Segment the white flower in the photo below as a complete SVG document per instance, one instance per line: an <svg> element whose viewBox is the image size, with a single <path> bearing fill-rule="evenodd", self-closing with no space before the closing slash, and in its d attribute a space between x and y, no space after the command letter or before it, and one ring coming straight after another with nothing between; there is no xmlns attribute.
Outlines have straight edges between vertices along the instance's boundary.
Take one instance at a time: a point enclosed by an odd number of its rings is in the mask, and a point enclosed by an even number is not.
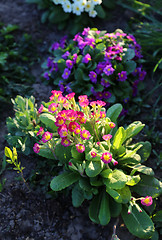
<svg viewBox="0 0 162 240"><path fill-rule="evenodd" d="M52 0L54 4L56 4L57 5L62 3L62 0Z"/></svg>
<svg viewBox="0 0 162 240"><path fill-rule="evenodd" d="M102 3L102 0L91 0L91 1L94 5L98 5Z"/></svg>
<svg viewBox="0 0 162 240"><path fill-rule="evenodd" d="M66 0L65 4L64 2L62 6L62 7L65 13L66 12L71 12L72 10L72 3L71 5L70 1Z"/></svg>
<svg viewBox="0 0 162 240"><path fill-rule="evenodd" d="M94 18L95 16L96 18L97 12L95 10L91 10L90 12L89 10L89 16Z"/></svg>
<svg viewBox="0 0 162 240"><path fill-rule="evenodd" d="M84 8L80 3L75 3L73 4L72 5L73 13L77 15L81 15L81 11L82 13Z"/></svg>
<svg viewBox="0 0 162 240"><path fill-rule="evenodd" d="M94 4L91 3L91 1L87 1L87 3L85 7L85 11L88 12L93 10L94 8Z"/></svg>

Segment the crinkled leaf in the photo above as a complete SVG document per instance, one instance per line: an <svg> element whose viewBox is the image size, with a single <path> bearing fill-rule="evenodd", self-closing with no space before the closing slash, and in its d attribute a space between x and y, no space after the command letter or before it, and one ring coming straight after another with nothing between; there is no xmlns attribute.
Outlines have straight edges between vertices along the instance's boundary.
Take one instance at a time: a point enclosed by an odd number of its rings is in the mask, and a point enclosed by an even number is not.
<svg viewBox="0 0 162 240"><path fill-rule="evenodd" d="M62 163L66 163L72 158L71 153L71 146L66 147L64 146L60 143L56 145L55 150L55 154L57 158Z"/></svg>
<svg viewBox="0 0 162 240"><path fill-rule="evenodd" d="M124 50L124 54L123 59L125 61L133 59L135 55L135 53L134 49L130 48L127 48L125 52Z"/></svg>
<svg viewBox="0 0 162 240"><path fill-rule="evenodd" d="M86 163L88 164L87 165L85 171L88 177L94 177L98 175L102 170L103 166L101 160L100 162L98 161L91 161Z"/></svg>
<svg viewBox="0 0 162 240"><path fill-rule="evenodd" d="M119 149L121 146L125 139L126 133L125 134L125 129L123 127L119 127L114 137L113 144L113 148L115 149Z"/></svg>
<svg viewBox="0 0 162 240"><path fill-rule="evenodd" d="M45 124L49 131L54 132L58 131L57 130L57 126L56 128L55 122L56 120L54 116L48 113L42 113L39 118L41 122Z"/></svg>
<svg viewBox="0 0 162 240"><path fill-rule="evenodd" d="M44 157L48 159L52 159L56 160L51 150L47 148L45 149L41 148L38 154L40 156Z"/></svg>
<svg viewBox="0 0 162 240"><path fill-rule="evenodd" d="M143 128L145 125L146 124L142 124L140 121L136 121L134 122L127 127L126 130L126 139L125 140L133 137L139 133Z"/></svg>
<svg viewBox="0 0 162 240"><path fill-rule="evenodd" d="M131 173L132 176L136 171L139 172L140 172L147 175L154 176L154 172L152 168L146 167L145 165L137 164L138 165L130 166L128 165L126 166L133 169Z"/></svg>
<svg viewBox="0 0 162 240"><path fill-rule="evenodd" d="M140 180L140 178L141 180L140 175L132 176L128 175L127 178L128 179L126 183L126 185L133 186L137 184Z"/></svg>
<svg viewBox="0 0 162 240"><path fill-rule="evenodd" d="M122 199L122 203L125 204L129 202L131 198L131 192L128 186L123 187L125 188L119 189L117 191L120 195Z"/></svg>
<svg viewBox="0 0 162 240"><path fill-rule="evenodd" d="M107 179L104 179L104 183L107 184L105 185L113 189L120 189L124 187L127 181L127 177L124 173L123 171L117 169L116 168L113 172L108 175Z"/></svg>
<svg viewBox="0 0 162 240"><path fill-rule="evenodd" d="M106 187L106 191L116 202L121 203L122 203L122 200L121 196L116 190L112 189L107 185Z"/></svg>

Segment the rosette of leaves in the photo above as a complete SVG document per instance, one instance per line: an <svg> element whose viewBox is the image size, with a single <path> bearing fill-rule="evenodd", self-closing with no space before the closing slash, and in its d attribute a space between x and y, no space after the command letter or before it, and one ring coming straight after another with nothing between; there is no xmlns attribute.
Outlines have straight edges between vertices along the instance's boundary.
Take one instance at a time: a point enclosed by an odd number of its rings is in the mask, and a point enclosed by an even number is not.
<svg viewBox="0 0 162 240"><path fill-rule="evenodd" d="M134 110L133 106L139 106L142 100L139 93L143 90L144 86L143 81L146 73L141 66L141 58L142 58L140 46L132 35L128 35L119 29L112 33L108 33L105 31L99 31L95 28L93 29L87 28L80 34L76 34L73 40L61 39L59 43L55 43L51 46L50 55L46 63L43 64L43 68L47 70L44 74L44 78L46 78L46 82L54 84L55 88L58 88L65 93L72 91L76 93L77 96L83 92L90 97L91 100L102 100L107 102L107 106L119 102L125 106L123 111L124 115L129 109L129 114L133 114ZM136 113L141 109L136 107ZM71 66L67 66L70 62Z"/></svg>
<svg viewBox="0 0 162 240"><path fill-rule="evenodd" d="M0 24L0 101L9 101L11 97L15 97L18 94L23 93L27 95L32 93L31 85L34 81L34 77L29 73L30 66L28 62L34 61L35 57L33 54L35 52L31 38L28 34L24 34L18 41L14 33L18 30L18 26L14 25L7 25L6 27Z"/></svg>
<svg viewBox="0 0 162 240"><path fill-rule="evenodd" d="M37 126L39 122L36 105L35 103L35 99L32 95L30 98L22 98L24 97L18 95L15 99L11 99L12 101L15 113L15 117L14 118L8 117L6 121L8 132L8 136L7 134L6 139L10 147L15 147L18 151L22 151L23 153L27 155L31 153L31 150L33 145L36 140L34 140L34 131Z"/></svg>
<svg viewBox="0 0 162 240"><path fill-rule="evenodd" d="M77 32L82 30L82 28L88 25L88 26L92 26L94 17L98 19L105 19L111 16L111 10L115 8L115 2L110 0L102 0L102 3L97 3L100 4L95 6L94 11L97 13L93 17L89 16L88 11L86 12L84 9L84 7L81 7L81 1L79 2L78 3L80 6L79 8L83 8L81 12L76 15L70 6L67 10L62 6L63 2L63 1L42 0L26 0L27 3L34 3L38 5L38 9L42 10L46 10L42 13L41 20L42 23L49 22L53 24L56 24L59 30L68 29L69 32L73 34L77 33ZM63 3L70 2L70 5L74 3L76 1L70 0ZM83 2L82 0L83 4L88 3L88 1L86 0L84 1ZM91 1L90 1L91 4L93 2ZM57 1L57 6L56 4Z"/></svg>
<svg viewBox="0 0 162 240"><path fill-rule="evenodd" d="M152 169L143 164L150 155L151 145L149 142L132 142L132 139L143 129L144 125L140 121L135 121L125 128L121 127L112 129L108 132L112 135L111 141L109 144L100 137L100 144L94 143L94 132L92 128L92 123L87 122L85 128L88 129L91 134L91 138L89 140L85 140L85 151L81 153L78 152L74 146L65 147L60 144L56 144L55 153L60 162L64 167L59 175L53 178L50 185L52 190L57 192L69 187L70 187L72 194L72 202L75 207L79 207L85 199L90 201L89 212L90 219L95 223L103 225L107 225L112 217L117 217L121 215L125 224L130 232L134 235L140 238L148 239L152 237L155 231L153 222L146 211L136 203L137 196L151 196L156 199L162 192L162 184L158 179L154 177L154 173ZM108 109L106 119L110 119L115 122L121 110L121 105L117 104ZM117 161L118 165L113 165L113 163L106 164L102 162L100 156L103 151L111 151L113 161ZM103 126L102 123L98 129L98 136L101 136L109 128L106 122ZM92 158L91 152L96 152L97 156ZM131 205L131 214L127 213Z"/></svg>

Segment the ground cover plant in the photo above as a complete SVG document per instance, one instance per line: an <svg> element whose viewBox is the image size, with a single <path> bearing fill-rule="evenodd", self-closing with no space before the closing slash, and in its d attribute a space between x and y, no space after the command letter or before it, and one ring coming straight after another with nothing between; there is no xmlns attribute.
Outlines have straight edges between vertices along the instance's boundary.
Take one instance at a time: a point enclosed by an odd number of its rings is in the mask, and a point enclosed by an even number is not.
<svg viewBox="0 0 162 240"><path fill-rule="evenodd" d="M109 17L111 13L111 11L115 6L115 2L113 2L109 0L65 0L67 1L59 0L25 0L29 3L34 3L38 5L39 9L44 9L45 11L42 15L41 19L42 23L44 23L48 21L53 24L57 24L58 29L61 30L66 28L73 34L74 34L83 29L83 27L87 26L92 26L93 24L93 19L96 18L101 19L105 19Z"/></svg>
<svg viewBox="0 0 162 240"><path fill-rule="evenodd" d="M66 37L57 42L52 45L50 51L51 53L44 67L49 71L44 72L44 77L46 80L46 84L51 83L65 93L73 91L77 94L77 96L83 92L89 96L91 100L101 100L106 101L107 107L112 103L119 102L123 104L124 108L122 112L123 116L127 113L129 107L129 114L134 113L134 107L140 102L139 93L144 87L143 80L144 80L146 73L143 69L141 63L142 58L141 47L133 36L125 33L119 29L112 33L108 33L105 31L100 31L96 29L85 28L83 32L75 35L73 40L66 41ZM133 104L130 106L133 101Z"/></svg>
<svg viewBox="0 0 162 240"><path fill-rule="evenodd" d="M53 159L52 166L61 166L57 176L53 178L50 185L52 190L57 192L69 187L72 193L72 202L75 207L81 206L84 200L90 200L89 213L90 219L94 222L103 225L107 225L112 217L116 217L121 214L124 221L127 227L132 234L141 238L148 239L153 235L154 231L153 223L150 218L141 205L149 206L153 204L153 199L158 197L161 192L161 182L155 178L153 170L143 164L150 155L151 145L149 142L132 142L132 138L138 134L143 129L144 125L139 121L134 122L125 128L117 126L117 119L123 107L119 104L114 105L107 110L104 107L106 103L100 100L89 102L87 95L83 95L79 96L79 103L75 103L75 93L71 93L65 96L63 96L61 91L53 90L48 103L44 102L38 110L38 115L39 121L32 135L36 141L33 147L34 152L43 157ZM9 162L13 162L14 154L10 149L6 148L5 154Z"/></svg>
<svg viewBox="0 0 162 240"><path fill-rule="evenodd" d="M36 58L36 53L31 37L27 34L21 34L21 37L16 39L15 32L18 31L18 26L9 24L10 25L5 26L2 24L0 24L0 101L9 101L11 97L15 97L17 94L22 93L30 95L32 92L31 85L34 81L34 77L29 72L30 67L32 63ZM30 58L30 63L28 62Z"/></svg>

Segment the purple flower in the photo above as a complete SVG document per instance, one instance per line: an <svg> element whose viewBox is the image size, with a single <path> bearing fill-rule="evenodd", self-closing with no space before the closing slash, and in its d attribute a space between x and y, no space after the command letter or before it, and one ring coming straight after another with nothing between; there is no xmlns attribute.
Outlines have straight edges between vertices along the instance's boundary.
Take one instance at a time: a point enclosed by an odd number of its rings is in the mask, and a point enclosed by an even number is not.
<svg viewBox="0 0 162 240"><path fill-rule="evenodd" d="M72 55L74 56L72 56L74 64L76 64L77 58L78 56L76 52L75 54Z"/></svg>
<svg viewBox="0 0 162 240"><path fill-rule="evenodd" d="M85 40L85 44L90 46L94 47L95 43L95 39L93 38L86 38Z"/></svg>
<svg viewBox="0 0 162 240"><path fill-rule="evenodd" d="M85 27L82 33L83 36L87 36L90 29L88 26L86 29Z"/></svg>
<svg viewBox="0 0 162 240"><path fill-rule="evenodd" d="M97 75L94 71L90 71L89 75L90 79L92 82L93 83L97 83Z"/></svg>
<svg viewBox="0 0 162 240"><path fill-rule="evenodd" d="M140 71L139 74L139 79L140 81L144 80L144 79L146 75L146 71L142 70L144 71Z"/></svg>
<svg viewBox="0 0 162 240"><path fill-rule="evenodd" d="M102 92L97 92L96 95L96 99L98 100L102 100L104 97L104 93Z"/></svg>
<svg viewBox="0 0 162 240"><path fill-rule="evenodd" d="M119 77L118 81L125 81L127 78L127 72L125 71L120 72L122 73L118 73L118 77Z"/></svg>
<svg viewBox="0 0 162 240"><path fill-rule="evenodd" d="M65 43L66 43L67 36L64 36L60 41L60 47L63 48L65 47Z"/></svg>
<svg viewBox="0 0 162 240"><path fill-rule="evenodd" d="M47 73L46 71L43 76L45 78L47 79L45 80L50 80L49 75L48 71Z"/></svg>
<svg viewBox="0 0 162 240"><path fill-rule="evenodd" d="M80 33L77 33L74 37L73 41L78 41L78 40L80 37Z"/></svg>
<svg viewBox="0 0 162 240"><path fill-rule="evenodd" d="M71 73L71 71L67 68L65 68L63 73L62 76L63 79L68 79L68 78Z"/></svg>
<svg viewBox="0 0 162 240"><path fill-rule="evenodd" d="M110 64L106 66L103 71L107 76L112 75L115 70L114 67L113 69L111 64Z"/></svg>
<svg viewBox="0 0 162 240"><path fill-rule="evenodd" d="M101 78L101 85L107 88L108 87L110 86L110 83L108 82L109 81L103 78Z"/></svg>
<svg viewBox="0 0 162 240"><path fill-rule="evenodd" d="M59 64L55 63L53 65L53 71L54 69L57 73L58 69L58 65Z"/></svg>
<svg viewBox="0 0 162 240"><path fill-rule="evenodd" d="M48 56L47 63L47 67L49 68L53 67L53 61L50 56L49 58Z"/></svg>
<svg viewBox="0 0 162 240"><path fill-rule="evenodd" d="M106 64L106 62L99 62L97 66L96 71L97 74L101 74L102 73L104 68L105 68Z"/></svg>
<svg viewBox="0 0 162 240"><path fill-rule="evenodd" d="M111 97L112 94L108 91L104 91L106 92L103 92L103 98L107 99Z"/></svg>
<svg viewBox="0 0 162 240"><path fill-rule="evenodd" d="M59 48L60 44L57 42L55 43L53 43L51 47L51 50L57 50Z"/></svg>
<svg viewBox="0 0 162 240"><path fill-rule="evenodd" d="M88 63L91 59L91 58L90 54L87 53L83 58L82 62L84 63Z"/></svg>
<svg viewBox="0 0 162 240"><path fill-rule="evenodd" d="M63 82L64 81L60 80L58 85L60 89L61 92L64 92L65 88L63 84Z"/></svg>
<svg viewBox="0 0 162 240"><path fill-rule="evenodd" d="M67 59L70 54L69 50L68 52L67 50L62 56L63 59Z"/></svg>
<svg viewBox="0 0 162 240"><path fill-rule="evenodd" d="M66 59L66 66L70 69L74 68L73 67L73 63L74 65L73 61L72 61L68 59L67 61Z"/></svg>

